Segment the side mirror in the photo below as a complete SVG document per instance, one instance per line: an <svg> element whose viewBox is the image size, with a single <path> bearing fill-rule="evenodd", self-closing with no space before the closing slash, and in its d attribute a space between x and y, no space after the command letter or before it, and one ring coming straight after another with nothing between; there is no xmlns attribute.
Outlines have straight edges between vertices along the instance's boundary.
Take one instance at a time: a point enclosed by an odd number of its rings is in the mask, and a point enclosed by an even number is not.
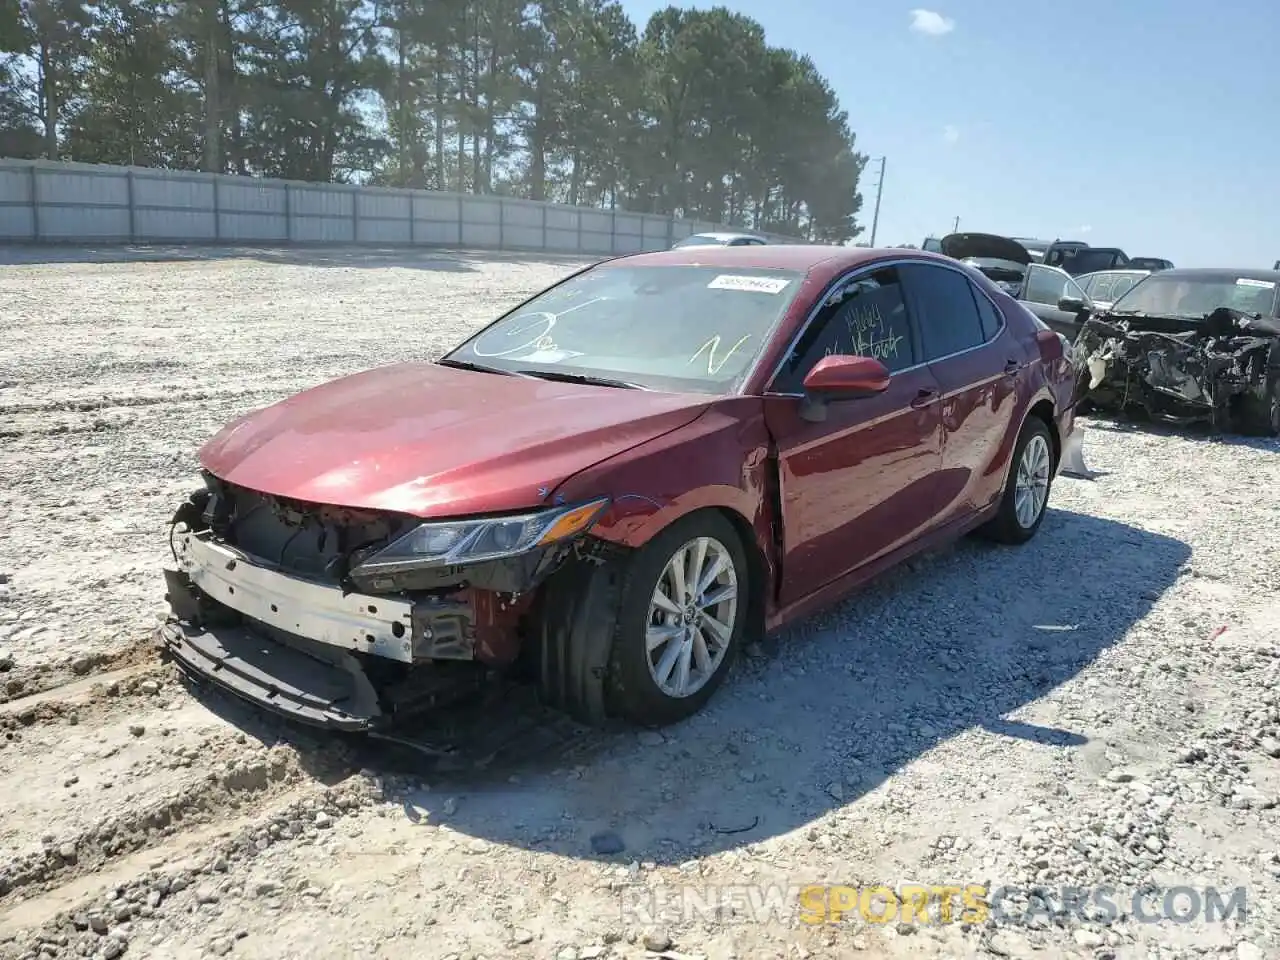
<svg viewBox="0 0 1280 960"><path fill-rule="evenodd" d="M1057 308L1063 312L1076 313L1082 312L1086 309L1087 305L1085 301L1077 297L1065 297L1058 299Z"/></svg>
<svg viewBox="0 0 1280 960"><path fill-rule="evenodd" d="M863 356L829 355L820 360L809 372L803 382L806 398L801 414L806 420L819 421L825 419L825 409L828 402L865 398L881 393L888 388L891 376L887 367L877 359Z"/></svg>

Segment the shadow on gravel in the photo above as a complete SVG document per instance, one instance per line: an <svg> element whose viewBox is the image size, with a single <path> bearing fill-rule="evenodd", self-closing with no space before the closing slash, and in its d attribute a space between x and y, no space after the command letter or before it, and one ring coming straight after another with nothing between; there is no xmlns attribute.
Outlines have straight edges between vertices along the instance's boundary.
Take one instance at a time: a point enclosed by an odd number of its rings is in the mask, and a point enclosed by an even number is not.
<svg viewBox="0 0 1280 960"><path fill-rule="evenodd" d="M244 259L289 266L353 268L403 268L445 272L474 273L476 263L563 263L567 268L588 263L597 258L538 252L469 250L416 246L375 245L275 245L253 244L219 245L188 244L68 246L52 245L0 246L0 266L83 263L191 262Z"/></svg>
<svg viewBox="0 0 1280 960"><path fill-rule="evenodd" d="M1087 741L1077 730L1048 728L1008 716L1066 682L1124 637L1178 577L1191 552L1184 543L1118 523L1051 509L1036 540L1017 550L969 540L891 571L843 604L784 633L770 656L746 661L702 714L661 734L611 730L590 733L553 717L523 724L512 717L537 717L536 706L513 704L510 687L454 717L484 749L466 752L467 769L450 772L424 757L366 742L355 745L359 765L410 781L402 798L406 818L442 823L464 834L520 848L624 864L632 860L671 864L761 841L803 827L832 809L849 805L936 745L974 727L1056 751L1076 748ZM486 751L494 745L510 747L493 759ZM553 730L541 746L533 734Z"/></svg>

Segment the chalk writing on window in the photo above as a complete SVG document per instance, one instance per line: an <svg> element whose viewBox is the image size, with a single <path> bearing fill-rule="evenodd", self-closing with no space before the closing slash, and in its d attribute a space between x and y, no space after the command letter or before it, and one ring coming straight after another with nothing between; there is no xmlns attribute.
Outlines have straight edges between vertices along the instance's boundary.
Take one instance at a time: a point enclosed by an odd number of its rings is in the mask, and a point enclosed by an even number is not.
<svg viewBox="0 0 1280 960"><path fill-rule="evenodd" d="M707 360L707 371L709 375L714 375L719 372L738 349L750 338L750 334L743 336L726 351L720 355L719 362L717 362L716 353L722 344L722 337L718 334L705 342L689 359L688 363L692 364L705 352Z"/></svg>
<svg viewBox="0 0 1280 960"><path fill-rule="evenodd" d="M883 317L877 304L853 305L843 316L844 329L840 331L826 350L824 355L830 355L846 353L855 356L867 356L883 361L894 360L898 358L904 337L894 333ZM841 343L847 339L848 349L842 349Z"/></svg>

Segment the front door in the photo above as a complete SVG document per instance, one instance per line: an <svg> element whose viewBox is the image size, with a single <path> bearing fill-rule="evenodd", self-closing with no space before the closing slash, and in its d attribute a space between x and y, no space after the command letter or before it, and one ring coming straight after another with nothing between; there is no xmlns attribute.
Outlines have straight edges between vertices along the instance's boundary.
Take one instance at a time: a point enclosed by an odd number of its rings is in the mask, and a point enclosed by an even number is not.
<svg viewBox="0 0 1280 960"><path fill-rule="evenodd" d="M942 470L937 484L941 502L940 521L959 521L993 503L1001 495L1007 470L1007 442L1020 424L1015 424L1018 378L1025 378L1032 357L1008 328L994 304L962 272L939 265L921 263L904 266L901 271L912 311L921 332L924 359L940 385L940 409L943 431Z"/></svg>
<svg viewBox="0 0 1280 960"><path fill-rule="evenodd" d="M918 336L908 312L897 267L858 270L846 278L806 330L774 380L765 401L766 422L777 446L780 465L783 552L780 603L786 606L927 531L934 525L938 509L935 482L941 463L942 432L938 383L928 368L919 362ZM885 363L893 375L887 391L873 397L829 403L824 421L812 422L803 418L803 378L820 359L832 354L873 356Z"/></svg>
<svg viewBox="0 0 1280 960"><path fill-rule="evenodd" d="M1058 302L1065 297L1072 297L1082 300L1087 306L1089 299L1077 282L1063 270L1042 265L1031 265L1026 272L1018 299L1053 330L1073 341L1089 311L1075 312L1059 310Z"/></svg>

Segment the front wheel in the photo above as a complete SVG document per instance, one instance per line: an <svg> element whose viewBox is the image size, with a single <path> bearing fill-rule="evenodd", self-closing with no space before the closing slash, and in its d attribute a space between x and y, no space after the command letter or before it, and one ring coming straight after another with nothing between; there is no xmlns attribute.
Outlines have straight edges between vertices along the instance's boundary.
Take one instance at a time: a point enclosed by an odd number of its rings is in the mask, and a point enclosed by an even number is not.
<svg viewBox="0 0 1280 960"><path fill-rule="evenodd" d="M1053 452L1051 435L1044 421L1034 415L1027 418L1014 449L1008 477L997 514L980 532L999 542L1014 545L1025 543L1033 537L1042 523L1050 492L1053 474Z"/></svg>
<svg viewBox="0 0 1280 960"><path fill-rule="evenodd" d="M749 570L743 546L734 526L721 514L708 512L688 516L660 533L631 560L619 604L610 657L606 695L611 712L644 726L663 726L687 718L700 710L723 682L741 644L748 611Z"/></svg>

